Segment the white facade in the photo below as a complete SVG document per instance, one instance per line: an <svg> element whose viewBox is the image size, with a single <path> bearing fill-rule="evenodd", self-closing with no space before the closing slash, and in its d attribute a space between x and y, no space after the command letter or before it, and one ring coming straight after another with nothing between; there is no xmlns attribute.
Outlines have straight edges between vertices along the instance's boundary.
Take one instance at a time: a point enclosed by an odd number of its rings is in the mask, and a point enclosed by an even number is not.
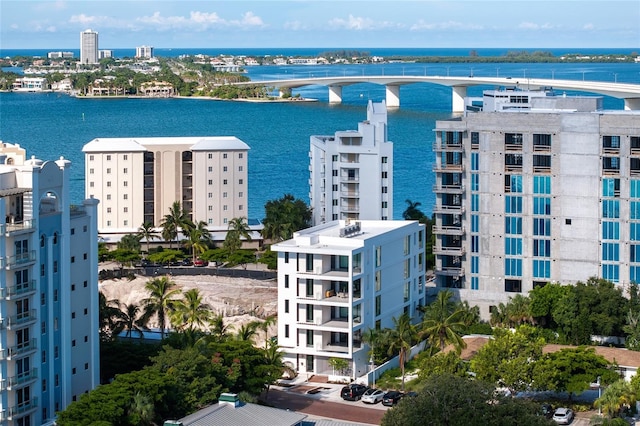
<svg viewBox="0 0 640 426"><path fill-rule="evenodd" d="M357 131L339 131L333 136L310 136L310 203L313 213L312 224L320 224L337 220L393 220L393 143L387 140L387 112L385 102L375 103L369 101L367 108L367 120L359 123Z"/></svg>
<svg viewBox="0 0 640 426"><path fill-rule="evenodd" d="M99 235L130 233L135 232L145 221L159 226L173 203L178 200L194 222L204 221L209 227L227 227L231 218L248 217L248 145L234 137L155 137L151 138L106 138L94 139L82 148L85 155L85 192L101 200L98 218Z"/></svg>
<svg viewBox="0 0 640 426"><path fill-rule="evenodd" d="M13 84L13 90L21 92L39 92L47 90L50 88L47 79L43 77L18 77Z"/></svg>
<svg viewBox="0 0 640 426"><path fill-rule="evenodd" d="M81 206L71 206L69 198L70 162L63 160L43 162L34 158L25 161L25 151L17 146L0 143L0 215L3 219L0 228L0 373L0 420L3 425L31 425L52 424L56 413L99 384L99 347L97 237L96 217L98 200L86 199Z"/></svg>
<svg viewBox="0 0 640 426"><path fill-rule="evenodd" d="M154 57L153 48L152 46L139 46L137 47L136 48L136 58L152 58Z"/></svg>
<svg viewBox="0 0 640 426"><path fill-rule="evenodd" d="M466 101L469 109L462 119L436 122L436 186L435 226L436 286L457 289L461 298L479 306L482 317L488 318L493 307L519 293L526 295L532 288L551 282L572 284L595 276L604 278L622 286L640 282L640 113L632 111L603 111L601 97L578 97L556 96L551 93L510 90L506 91L485 91L483 99Z"/></svg>
<svg viewBox="0 0 640 426"><path fill-rule="evenodd" d="M328 362L330 358L343 358L349 361L349 377L360 377L369 371L369 347L362 342L362 335L369 329L393 328L393 318L407 312L412 318L416 318L417 308L425 302L425 226L413 221L334 221L294 233L293 239L273 245L272 249L278 252L278 343L284 352L284 359L292 364L300 374L333 374Z"/></svg>
<svg viewBox="0 0 640 426"><path fill-rule="evenodd" d="M98 33L89 29L88 29L80 33L80 64L94 64L98 63L99 59L98 37Z"/></svg>

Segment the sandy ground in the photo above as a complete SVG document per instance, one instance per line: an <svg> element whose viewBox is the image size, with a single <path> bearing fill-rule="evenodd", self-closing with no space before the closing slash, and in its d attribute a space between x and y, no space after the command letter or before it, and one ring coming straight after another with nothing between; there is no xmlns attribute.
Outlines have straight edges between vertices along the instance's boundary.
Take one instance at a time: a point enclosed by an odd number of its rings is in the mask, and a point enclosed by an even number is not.
<svg viewBox="0 0 640 426"><path fill-rule="evenodd" d="M214 313L223 315L225 322L233 332L246 323L258 320L277 313L277 280L256 280L244 278L226 277L214 275L183 276L175 274L169 277L176 284L176 288L185 291L194 288L199 289L204 303L208 304ZM124 305L134 303L141 306L143 300L148 297L148 293L145 289L145 284L152 278L139 276L132 280L124 279L99 281L99 290L106 295L107 300L117 299ZM255 339L258 346L264 343L264 333L259 332ZM277 334L275 324L269 329L269 337ZM157 321L153 320L147 325L151 328L157 328Z"/></svg>

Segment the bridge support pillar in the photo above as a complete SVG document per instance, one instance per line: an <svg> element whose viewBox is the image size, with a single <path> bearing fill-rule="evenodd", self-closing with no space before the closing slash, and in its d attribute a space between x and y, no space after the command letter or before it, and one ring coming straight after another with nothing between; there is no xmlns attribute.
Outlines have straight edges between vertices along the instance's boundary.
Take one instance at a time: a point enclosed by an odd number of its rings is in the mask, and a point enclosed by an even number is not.
<svg viewBox="0 0 640 426"><path fill-rule="evenodd" d="M640 110L640 98L625 98L624 101L624 109L627 110Z"/></svg>
<svg viewBox="0 0 640 426"><path fill-rule="evenodd" d="M452 86L452 113L460 113L464 112L464 99L467 94L467 86Z"/></svg>
<svg viewBox="0 0 640 426"><path fill-rule="evenodd" d="M386 107L400 107L400 96L399 92L401 87L397 85L386 85Z"/></svg>
<svg viewBox="0 0 640 426"><path fill-rule="evenodd" d="M329 89L329 103L341 103L342 101L342 86L331 86L330 84Z"/></svg>

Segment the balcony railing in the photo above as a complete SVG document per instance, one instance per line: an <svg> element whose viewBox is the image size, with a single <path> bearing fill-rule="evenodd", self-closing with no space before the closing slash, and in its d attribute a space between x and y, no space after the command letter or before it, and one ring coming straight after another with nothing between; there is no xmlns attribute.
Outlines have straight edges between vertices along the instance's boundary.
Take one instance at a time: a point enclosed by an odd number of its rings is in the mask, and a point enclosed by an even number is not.
<svg viewBox="0 0 640 426"><path fill-rule="evenodd" d="M433 213L455 214L460 214L464 213L465 210L463 206L445 205L440 205L436 204L432 209Z"/></svg>
<svg viewBox="0 0 640 426"><path fill-rule="evenodd" d="M36 257L36 250L32 250L25 253L16 254L16 255L8 257L4 259L4 267L12 268L18 266L24 265L35 261Z"/></svg>
<svg viewBox="0 0 640 426"><path fill-rule="evenodd" d="M435 244L432 249L434 254L441 255L460 256L464 255L465 251L464 247L447 246L443 246Z"/></svg>
<svg viewBox="0 0 640 426"><path fill-rule="evenodd" d="M438 275L453 276L461 277L465 275L465 273L464 268L456 267L436 267L434 272Z"/></svg>
<svg viewBox="0 0 640 426"><path fill-rule="evenodd" d="M20 355L33 351L37 349L36 343L36 339L32 339L28 341L15 346L13 346L0 350L0 359L8 360Z"/></svg>
<svg viewBox="0 0 640 426"><path fill-rule="evenodd" d="M462 164L436 164L435 166L434 164L432 171L435 172L463 172L464 170L464 165Z"/></svg>
<svg viewBox="0 0 640 426"><path fill-rule="evenodd" d="M465 188L464 185L459 185L461 184L456 185L454 184L450 185L434 184L432 190L433 188L433 192L444 193L456 194L460 194L464 192Z"/></svg>
<svg viewBox="0 0 640 426"><path fill-rule="evenodd" d="M28 401L21 403L9 408L2 413L3 422L6 418L6 420L11 421L16 417L23 414L36 409L38 406L37 402L37 398L33 398Z"/></svg>
<svg viewBox="0 0 640 426"><path fill-rule="evenodd" d="M432 228L432 233L434 234L447 235L461 235L465 233L464 227L460 226L443 226L433 225Z"/></svg>
<svg viewBox="0 0 640 426"><path fill-rule="evenodd" d="M464 147L461 143L459 144L452 144L441 142L437 142L437 141L432 144L433 151L455 151L459 152L463 151Z"/></svg>
<svg viewBox="0 0 640 426"><path fill-rule="evenodd" d="M25 325L36 320L37 319L36 315L36 311L37 310L33 309L28 311L17 314L4 319L2 323L4 325L9 329L18 326Z"/></svg>
<svg viewBox="0 0 640 426"><path fill-rule="evenodd" d="M34 292L36 289L36 280L29 280L28 282L15 285L4 288L0 288L0 297L10 300L17 296L23 296L30 293Z"/></svg>
<svg viewBox="0 0 640 426"><path fill-rule="evenodd" d="M8 236L18 233L35 231L36 225L36 219L28 219L14 222L11 222L0 225L0 228L5 235Z"/></svg>
<svg viewBox="0 0 640 426"><path fill-rule="evenodd" d="M9 377L4 380L0 386L4 390L10 390L13 388L19 387L35 380L38 378L37 373L37 369L33 369L24 373Z"/></svg>

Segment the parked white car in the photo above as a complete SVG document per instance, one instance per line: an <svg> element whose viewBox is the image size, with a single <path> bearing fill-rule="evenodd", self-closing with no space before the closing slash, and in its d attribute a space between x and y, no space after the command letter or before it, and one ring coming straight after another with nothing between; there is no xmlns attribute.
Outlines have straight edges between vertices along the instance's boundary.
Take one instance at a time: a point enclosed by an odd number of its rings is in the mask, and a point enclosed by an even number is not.
<svg viewBox="0 0 640 426"><path fill-rule="evenodd" d="M374 404L378 403L378 402L382 401L385 392L379 389L368 389L362 396L361 400L365 403Z"/></svg>
<svg viewBox="0 0 640 426"><path fill-rule="evenodd" d="M574 412L571 409L562 407L563 408L557 408L554 413L552 418L555 422L559 424L566 425L570 424L574 416Z"/></svg>

